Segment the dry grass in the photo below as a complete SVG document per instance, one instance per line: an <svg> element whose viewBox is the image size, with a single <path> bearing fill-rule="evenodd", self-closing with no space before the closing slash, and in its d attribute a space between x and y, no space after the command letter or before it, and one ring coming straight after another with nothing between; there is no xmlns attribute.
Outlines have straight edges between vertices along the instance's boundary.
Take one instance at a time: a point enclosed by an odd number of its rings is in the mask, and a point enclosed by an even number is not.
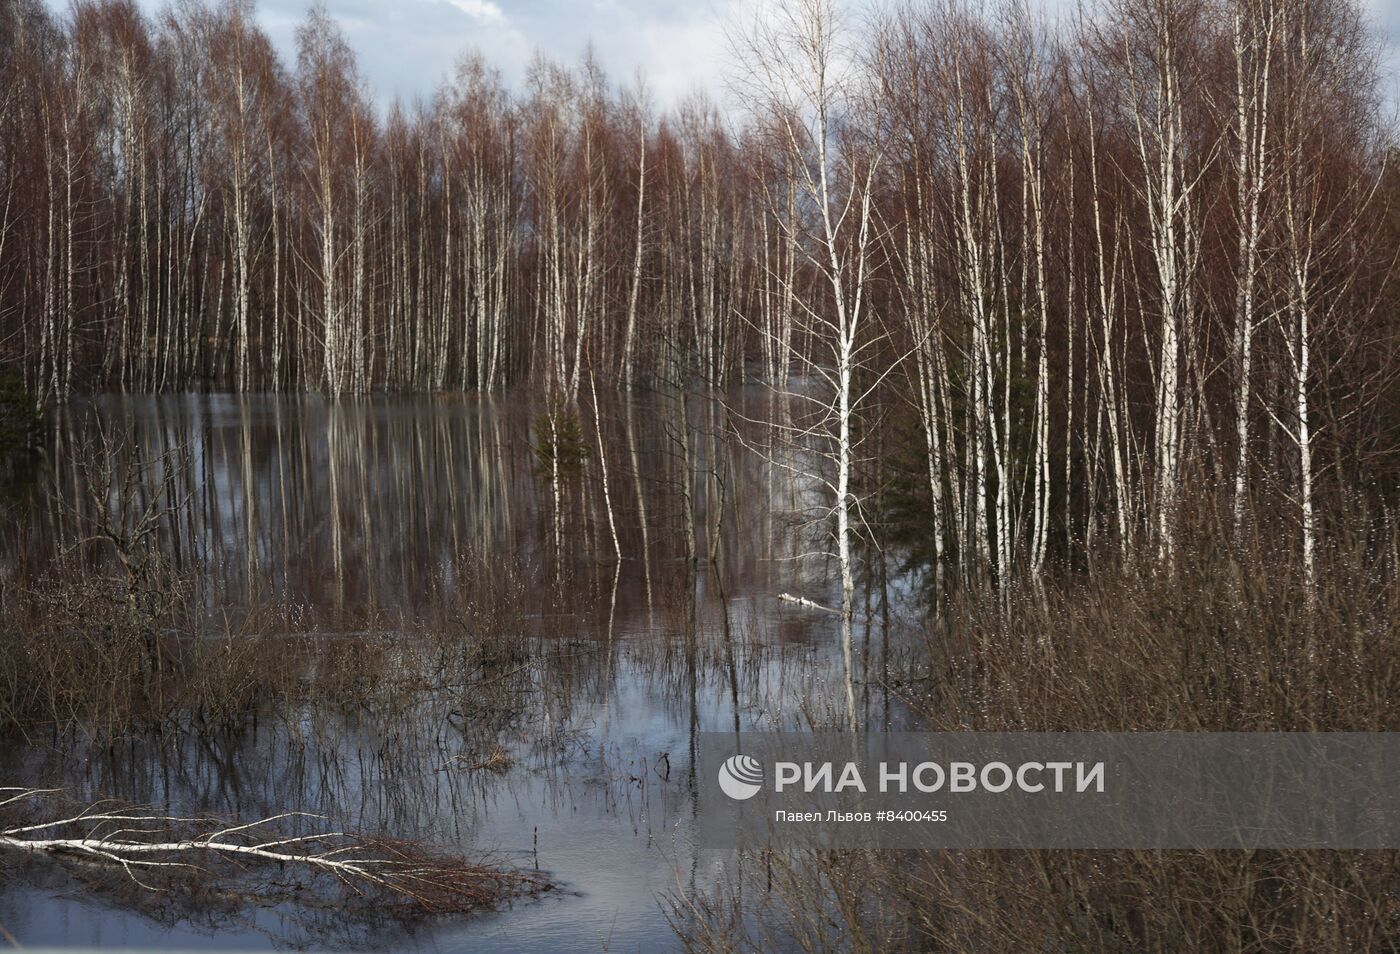
<svg viewBox="0 0 1400 954"><path fill-rule="evenodd" d="M1067 731L1071 730L1394 731L1400 724L1400 598L1395 523L1356 519L1333 534L1320 554L1312 591L1285 524L1264 529L1243 549L1228 545L1212 520L1190 531L1171 571L1150 571L1105 561L1092 573L1013 592L1008 612L1000 594L961 592L928 630L920 659L895 685L929 730ZM1337 954L1400 950L1400 853L1388 851L951 851L932 853L824 853L765 857L749 864L746 893L676 897L676 927L689 949L926 950L953 952L1285 952Z"/></svg>
<svg viewBox="0 0 1400 954"><path fill-rule="evenodd" d="M121 576L90 573L77 566L62 566L5 592L4 607L7 623L0 635L0 731L81 730L94 736L134 729L162 729L178 724L220 727L239 722L260 707L289 694L302 667L300 655L263 634L277 629L273 620L256 616L214 635L201 630L197 608L187 586L172 573L158 572L134 586Z"/></svg>
<svg viewBox="0 0 1400 954"><path fill-rule="evenodd" d="M1012 595L1010 613L1002 613L995 593L964 593L955 597L942 624L928 629L925 672L903 689L934 730L1042 730L1389 731L1400 727L1400 583L1392 557L1395 525L1367 529L1358 524L1335 536L1319 554L1315 587L1311 588L1284 526L1258 536L1244 551L1224 544L1218 535L1202 531L1187 539L1171 570L1142 570L1112 565L1056 585L1021 588Z"/></svg>
<svg viewBox="0 0 1400 954"><path fill-rule="evenodd" d="M0 587L0 611L8 622L0 631L0 733L74 733L98 739L157 731L217 731L235 727L257 716L332 718L369 712L385 718L418 710L426 701L452 697L463 720L497 732L519 718L547 660L538 633L544 625L525 600L531 570L522 566L464 558L457 589L419 619L388 618L372 612L357 620L354 633L327 633L306 626L294 605L273 599L247 604L234 621L209 619L192 584L153 560L136 578L116 570L93 569L75 554L38 573Z"/></svg>

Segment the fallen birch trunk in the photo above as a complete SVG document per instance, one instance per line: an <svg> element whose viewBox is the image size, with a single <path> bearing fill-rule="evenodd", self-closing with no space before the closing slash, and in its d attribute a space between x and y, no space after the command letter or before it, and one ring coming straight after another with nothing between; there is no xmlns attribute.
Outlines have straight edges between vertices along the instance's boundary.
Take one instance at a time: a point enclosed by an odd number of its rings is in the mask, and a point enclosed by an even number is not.
<svg viewBox="0 0 1400 954"><path fill-rule="evenodd" d="M289 832L283 827L325 821L324 816L300 812L288 812L245 823L232 823L212 817L177 817L112 801L65 809L60 790L0 787L0 849L43 855L66 856L122 870L136 885L153 891L164 890L143 880L149 876L211 871L205 866L218 861L239 863L241 873L253 865L280 866L329 877L362 900L377 892L387 904L407 902L426 913L466 912L546 890L551 886L539 872L493 867L435 853L419 844L334 831Z"/></svg>

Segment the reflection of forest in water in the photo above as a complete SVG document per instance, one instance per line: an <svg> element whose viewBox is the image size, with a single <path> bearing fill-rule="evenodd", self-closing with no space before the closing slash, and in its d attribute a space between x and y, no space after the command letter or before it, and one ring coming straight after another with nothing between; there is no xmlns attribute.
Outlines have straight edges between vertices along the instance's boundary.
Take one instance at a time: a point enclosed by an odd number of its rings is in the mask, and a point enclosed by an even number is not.
<svg viewBox="0 0 1400 954"><path fill-rule="evenodd" d="M43 563L84 538L99 502L77 460L118 433L111 453L142 457L139 486L112 490L106 501L114 512L159 513L159 547L197 592L212 632L227 632L262 602L293 604L292 631L313 632L371 679L415 665L395 650L396 633L426 626L475 626L473 607L488 607L501 644L529 643L493 683L435 686L390 709L314 705L217 732L179 732L90 746L73 734L0 750L0 772L12 783L61 784L80 797L111 796L184 810L255 818L295 809L548 871L564 886L559 895L420 936L429 945L566 945L579 937L638 945L671 937L658 893L681 884L703 888L729 876L723 860L702 858L690 838L697 797L689 769L699 731L820 724L837 717L841 655L827 617L777 601L784 590L823 596L822 527L802 518L811 489L797 486L758 427L734 440L732 432L769 413L766 390L715 398L664 394L580 414L580 452L565 470L557 513L548 470L538 467L539 412L524 402L422 397L326 402L314 397L106 397L62 411L52 432L48 467L23 518L2 531L6 572ZM102 914L27 881L29 887L0 887L0 922L57 943L81 942ZM891 661L891 587L886 574L869 574L856 678L866 720L887 725L895 703L864 674ZM328 932L288 910L211 926L223 942L385 944L390 934ZM140 927L141 944L198 944L200 933L186 911L167 928ZM498 609L507 590L518 594L518 613L502 617ZM497 750L508 759L504 772L482 769ZM95 570L107 557L88 546Z"/></svg>
<svg viewBox="0 0 1400 954"><path fill-rule="evenodd" d="M778 578L792 579L791 556L799 552L798 526L787 517L800 505L792 477L756 449L767 443L760 433L743 443L724 439L751 404L772 400L767 391L755 390L732 405L693 396L685 400L689 433L680 434L681 396L661 393L605 409L597 422L587 407L582 412L582 461L564 474L561 538L555 546L549 475L541 470L531 445L538 439L540 410L518 399L477 399L452 396L323 400L314 396L104 397L60 410L49 451L54 468L29 516L5 531L4 558L41 560L84 535L82 511L94 505L81 488L76 449L92 441L96 421L131 435L136 450L151 462L178 448L186 460L167 475L151 465L138 492L140 505L160 494L169 508L161 537L168 554L225 606L267 589L292 596L320 614L366 610L404 610L453 582L453 569L463 555L500 556L536 563L589 586L610 587L615 553L610 531L615 524L623 563L618 607L645 605L645 587L687 556L687 525L693 512L697 557L719 568L730 595L771 590ZM599 431L606 456L606 479L596 443Z"/></svg>

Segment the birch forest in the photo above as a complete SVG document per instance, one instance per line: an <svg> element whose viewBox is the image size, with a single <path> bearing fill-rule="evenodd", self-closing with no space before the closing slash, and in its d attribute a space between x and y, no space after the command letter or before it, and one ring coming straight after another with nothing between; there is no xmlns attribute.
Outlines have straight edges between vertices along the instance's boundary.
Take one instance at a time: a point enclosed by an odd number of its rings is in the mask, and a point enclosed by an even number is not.
<svg viewBox="0 0 1400 954"><path fill-rule="evenodd" d="M1383 747L1400 727L1400 114L1382 26L1366 0L734 0L712 90L670 100L643 75L617 77L590 47L568 62L537 54L518 76L463 34L455 67L423 96L390 98L369 83L334 5L312 4L292 32L244 0L0 0L0 942L39 949L91 943L351 950L1064 951L1136 954L1394 951L1400 932L1400 824L1381 764L1361 800L1346 801L1345 765L1315 786L1363 835L1271 841L1274 829L1190 810L1215 775L1178 769L1173 807L1216 840L1064 841L1018 845L926 841L956 827L882 819L847 842L746 840L730 818L771 818L755 737L773 731L873 747L906 733L1031 734L1357 736ZM603 6L661 17L638 0L573 5L590 25Z"/></svg>
<svg viewBox="0 0 1400 954"><path fill-rule="evenodd" d="M35 0L3 0L0 20L0 355L42 405L88 390L500 391L521 384L571 407L587 385L633 389L671 381L710 387L815 380L852 482L868 469L870 433L894 427L918 437L917 482L934 562L1002 578L1099 545L1170 559L1184 499L1219 494L1241 533L1261 502L1287 514L1306 560L1318 544L1319 498L1340 499L1392 481L1399 428L1396 334L1397 177L1373 33L1352 0L1098 0L1055 22L1014 1L991 10L954 0L923 0L845 21L823 0L793 2L740 33L733 65L740 112L698 98L665 112L652 105L643 82L615 84L590 57L573 66L537 59L515 90L476 52L428 99L384 104L364 82L342 32L321 7L298 28L296 62L281 62L245 0L181 4L151 19L128 0L79 0L62 16ZM854 483L835 492L842 515L860 500Z"/></svg>

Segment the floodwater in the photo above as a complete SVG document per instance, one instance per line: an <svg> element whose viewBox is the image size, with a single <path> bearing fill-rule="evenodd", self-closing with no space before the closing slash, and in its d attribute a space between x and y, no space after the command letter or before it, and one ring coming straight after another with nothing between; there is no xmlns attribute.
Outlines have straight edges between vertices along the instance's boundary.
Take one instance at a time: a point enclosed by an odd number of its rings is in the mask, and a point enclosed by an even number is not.
<svg viewBox="0 0 1400 954"><path fill-rule="evenodd" d="M792 451L777 451L755 421L773 416L773 397L758 389L716 396L654 394L580 414L576 453L556 492L550 467L541 466L539 411L528 398L388 397L330 402L307 396L106 396L71 405L55 422L45 469L18 521L0 529L0 573L40 564L76 540L103 506L150 520L151 540L192 583L211 632L234 630L268 599L295 605L298 630L346 641L381 639L465 591L502 585L494 574L507 567L529 597L520 625L538 660L517 699L483 725L470 699L439 697L394 715L368 711L265 720L206 738L167 735L93 747L72 735L0 743L0 785L52 785L81 798L107 797L248 819L294 810L324 813L343 827L423 840L463 854L546 871L559 890L482 915L402 926L345 924L332 915L272 907L217 914L164 909L93 894L51 862L36 861L0 880L0 925L24 946L238 949L281 947L502 951L672 948L671 898L724 883L753 860L696 848L698 802L690 768L697 732L821 725L844 697L838 636L828 617L777 600L786 591L833 603L832 568L820 555L824 529L810 514L820 500L811 482L793 476L817 465ZM900 718L879 677L913 602L892 570L864 575L855 680L864 721L875 728ZM102 480L141 463L131 493L94 494L92 474L77 464L95 452L113 460ZM487 746L507 752L508 770L470 768Z"/></svg>

